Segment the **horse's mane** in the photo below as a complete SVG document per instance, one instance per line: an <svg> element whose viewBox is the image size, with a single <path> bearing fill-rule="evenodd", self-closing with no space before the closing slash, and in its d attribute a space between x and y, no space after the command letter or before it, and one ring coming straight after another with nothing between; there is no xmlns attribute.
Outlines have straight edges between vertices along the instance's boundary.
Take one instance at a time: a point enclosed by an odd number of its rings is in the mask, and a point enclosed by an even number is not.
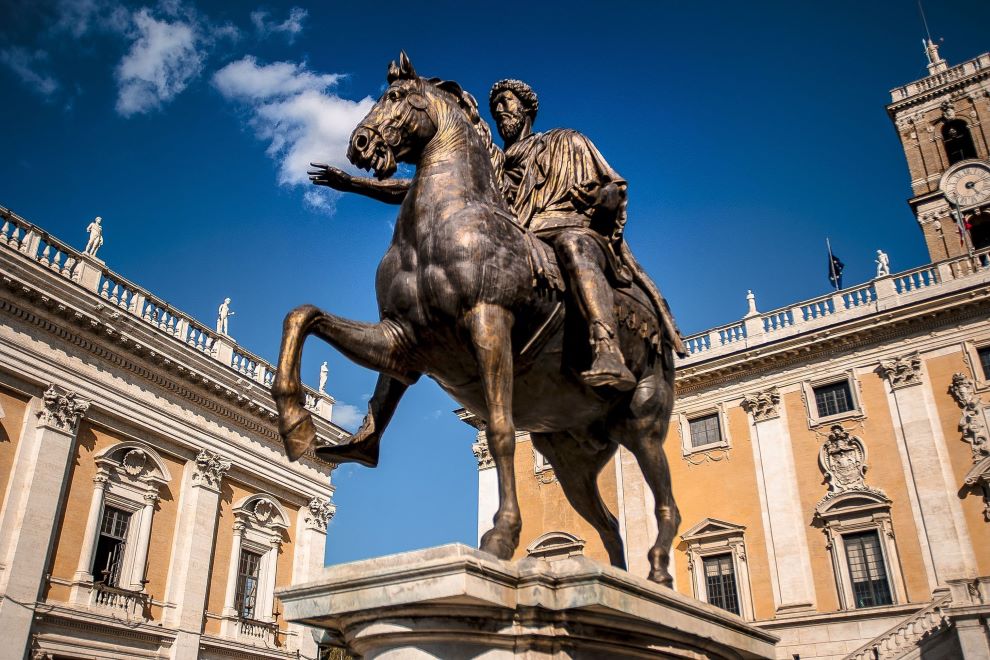
<svg viewBox="0 0 990 660"><path fill-rule="evenodd" d="M465 113L474 130L482 138L482 142L490 157L494 171L496 184L501 181L504 162L504 153L494 142L491 130L487 122L483 120L480 114L478 103L474 96L460 87L456 82L443 80L438 78L425 79L441 91L447 93Z"/></svg>

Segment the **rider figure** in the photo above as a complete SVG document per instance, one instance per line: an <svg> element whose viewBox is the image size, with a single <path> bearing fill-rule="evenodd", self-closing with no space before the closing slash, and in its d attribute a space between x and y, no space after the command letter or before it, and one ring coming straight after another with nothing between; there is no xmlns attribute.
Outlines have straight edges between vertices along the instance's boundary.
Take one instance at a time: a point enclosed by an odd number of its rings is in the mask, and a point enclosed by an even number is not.
<svg viewBox="0 0 990 660"><path fill-rule="evenodd" d="M519 80L498 81L490 92L490 108L505 146L505 158L502 181L503 192L520 224L553 246L578 306L589 327L593 358L590 368L580 376L590 386L610 386L626 391L635 386L635 377L626 366L619 345L611 279L621 286L631 282L630 271L619 255L626 208L626 182L609 165L587 137L570 129L553 129L544 133L533 133L532 128L538 109L538 98L530 86Z"/></svg>

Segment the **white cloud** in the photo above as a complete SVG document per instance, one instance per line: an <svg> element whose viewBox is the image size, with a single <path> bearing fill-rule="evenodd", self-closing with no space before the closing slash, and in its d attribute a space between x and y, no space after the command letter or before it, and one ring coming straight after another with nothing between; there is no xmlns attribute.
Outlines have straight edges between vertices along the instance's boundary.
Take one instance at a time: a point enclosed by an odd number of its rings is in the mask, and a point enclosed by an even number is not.
<svg viewBox="0 0 990 660"><path fill-rule="evenodd" d="M265 10L256 10L250 14L250 18L258 33L263 37L275 33L282 33L286 35L290 43L294 40L297 35L303 31L303 22L308 15L308 11L300 7L291 7L288 18L279 24L274 20L269 20L270 13Z"/></svg>
<svg viewBox="0 0 990 660"><path fill-rule="evenodd" d="M133 14L133 43L117 67L118 95L116 106L118 112L125 117L135 114L155 110L184 90L190 81L200 73L205 55L201 49L203 38L197 25L189 20L177 19L170 21L156 19L146 7Z"/></svg>
<svg viewBox="0 0 990 660"><path fill-rule="evenodd" d="M348 140L353 129L368 112L374 102L367 97L359 101L345 99L329 91L341 78L335 74L320 74L308 70L305 65L288 62L259 65L254 57L247 56L229 64L214 74L212 83L225 98L242 103L250 110L249 124L258 138L269 143L267 154L279 163L278 181L283 185L300 185L308 188L303 200L317 209L332 215L336 196L332 191L312 188L307 173L311 162L324 162L340 167L350 167L345 156Z"/></svg>
<svg viewBox="0 0 990 660"><path fill-rule="evenodd" d="M67 32L77 39L82 37L94 29L116 33L124 33L130 25L130 12L115 0L59 0L56 6L57 19L50 30L55 33Z"/></svg>
<svg viewBox="0 0 990 660"><path fill-rule="evenodd" d="M352 432L356 430L362 421L364 416L365 412L352 405L344 403L335 403L333 407L331 419L332 422Z"/></svg>
<svg viewBox="0 0 990 660"><path fill-rule="evenodd" d="M14 47L0 51L0 61L8 67L27 85L34 91L48 100L60 87L58 81L51 75L38 70L47 64L48 56L46 52L39 50L32 53L23 48Z"/></svg>

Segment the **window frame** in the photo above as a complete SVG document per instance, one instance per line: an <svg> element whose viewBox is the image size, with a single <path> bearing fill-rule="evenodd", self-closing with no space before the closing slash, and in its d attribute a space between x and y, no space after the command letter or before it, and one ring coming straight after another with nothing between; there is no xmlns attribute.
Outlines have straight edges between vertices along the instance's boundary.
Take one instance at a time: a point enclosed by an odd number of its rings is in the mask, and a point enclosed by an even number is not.
<svg viewBox="0 0 990 660"><path fill-rule="evenodd" d="M809 422L809 427L815 427L844 420L864 418L866 414L860 394L859 382L853 369L845 372L802 382L802 390ZM851 398L851 409L840 413L824 416L819 414L815 389L835 384L846 382Z"/></svg>
<svg viewBox="0 0 990 660"><path fill-rule="evenodd" d="M733 614L739 616L741 612L738 583L738 577L735 570L735 563L732 551L728 551L723 553L704 555L700 557L702 578L705 583L705 587L708 603ZM734 601L735 610L713 601L713 597L710 588L710 577L708 569L712 562L718 562L717 568L721 569L723 560L725 560L730 570L731 582L733 590L732 596ZM720 572L718 576L723 584L727 582L724 578L728 577Z"/></svg>
<svg viewBox="0 0 990 660"><path fill-rule="evenodd" d="M986 337L982 337L978 339L964 341L965 353L968 360L975 387L978 392L982 392L990 390L990 378L983 367L980 354L981 351L990 351L990 338Z"/></svg>
<svg viewBox="0 0 990 660"><path fill-rule="evenodd" d="M127 573L126 568L133 564L133 555L135 551L136 536L134 521L140 518L140 512L132 507L130 502L112 502L104 501L93 552L90 573L93 577L94 584L99 582L108 586L118 588L129 588L132 576ZM119 565L115 581L103 581L102 576L102 571L98 572L100 540L105 536L118 540L123 547L123 552L119 559ZM103 531L104 523L107 518L108 510L118 511L127 516L126 528L122 537L118 538Z"/></svg>
<svg viewBox="0 0 990 660"><path fill-rule="evenodd" d="M890 577L886 565L883 549L878 530L872 529L863 531L844 533L842 541L845 555L847 570L850 576L850 584L853 594L853 609L867 609L875 607L889 606L893 604L893 597L890 582ZM852 546L851 541L852 536L858 539L871 538L876 541L876 550L879 554L879 568L883 573L883 580L889 602L861 606L857 603L859 599L856 593L856 583L852 578L852 558L850 551ZM873 596L877 595L872 584L876 580L871 580L870 590ZM869 574L869 565L867 560L866 566L867 574ZM860 547L865 550L865 544L859 543ZM866 561L866 556L864 551L864 561Z"/></svg>
<svg viewBox="0 0 990 660"><path fill-rule="evenodd" d="M715 405L695 409L678 414L678 428L681 438L682 455L687 456L715 450L727 450L731 448L731 439L729 431L726 408L723 402ZM692 445L690 424L695 420L716 415L721 439L717 442L701 445L696 447Z"/></svg>
<svg viewBox="0 0 990 660"><path fill-rule="evenodd" d="M731 554L740 617L748 622L755 620L745 540L746 527L713 518L706 518L685 532L681 537L687 546L685 550L694 595L696 599L710 604L704 568L704 559L727 554Z"/></svg>
<svg viewBox="0 0 990 660"><path fill-rule="evenodd" d="M907 602L905 582L900 570L900 562L890 514L891 501L877 491L851 490L823 499L816 508L816 519L820 521L827 540L826 546L831 556L840 609L846 611L853 611L895 606ZM855 595L847 559L846 536L871 531L876 532L885 569L892 602L888 604L861 608L856 607Z"/></svg>

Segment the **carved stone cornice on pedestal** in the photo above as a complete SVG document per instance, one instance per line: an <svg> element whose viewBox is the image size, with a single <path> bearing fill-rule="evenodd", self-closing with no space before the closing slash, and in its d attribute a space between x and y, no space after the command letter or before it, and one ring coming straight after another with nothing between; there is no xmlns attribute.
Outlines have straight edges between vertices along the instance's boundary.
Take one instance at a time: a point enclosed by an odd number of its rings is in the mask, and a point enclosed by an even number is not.
<svg viewBox="0 0 990 660"><path fill-rule="evenodd" d="M753 416L754 422L761 422L780 417L779 406L781 399L778 389L774 386L762 391L744 396L742 402L742 407Z"/></svg>
<svg viewBox="0 0 990 660"><path fill-rule="evenodd" d="M478 462L478 469L481 470L488 469L494 467L494 461L488 447L487 442L482 441L472 444L472 450Z"/></svg>
<svg viewBox="0 0 990 660"><path fill-rule="evenodd" d="M215 489L219 489L223 478L226 473L231 467L232 463L224 459L218 454L209 450L204 449L200 451L195 460L196 466L192 477L194 485L204 486Z"/></svg>
<svg viewBox="0 0 990 660"><path fill-rule="evenodd" d="M50 385L42 396L43 408L37 413L39 420L38 425L73 435L77 432L79 422L91 405L89 401L78 398L75 392L69 390L64 394L59 394L54 385Z"/></svg>
<svg viewBox="0 0 990 660"><path fill-rule="evenodd" d="M921 360L920 355L916 352L912 354L881 361L878 370L881 376L889 380L892 390L910 386L922 384Z"/></svg>
<svg viewBox="0 0 990 660"><path fill-rule="evenodd" d="M315 497L307 504L309 513L305 517L305 522L314 529L325 532L327 529L329 521L333 518L336 508L328 499Z"/></svg>
<svg viewBox="0 0 990 660"><path fill-rule="evenodd" d="M850 435L842 426L837 424L831 427L831 432L819 451L819 463L825 475L829 491L816 507L819 511L831 500L840 495L851 492L860 492L872 494L885 499L885 495L881 490L865 485L865 475L867 468L867 453L865 445L859 437Z"/></svg>
<svg viewBox="0 0 990 660"><path fill-rule="evenodd" d="M962 415L960 419L958 428L962 433L962 439L971 445L972 457L974 463L990 455L990 445L988 445L988 432L982 414L983 403L972 380L962 373L955 373L952 378L952 383L949 388L950 393L962 409Z"/></svg>

